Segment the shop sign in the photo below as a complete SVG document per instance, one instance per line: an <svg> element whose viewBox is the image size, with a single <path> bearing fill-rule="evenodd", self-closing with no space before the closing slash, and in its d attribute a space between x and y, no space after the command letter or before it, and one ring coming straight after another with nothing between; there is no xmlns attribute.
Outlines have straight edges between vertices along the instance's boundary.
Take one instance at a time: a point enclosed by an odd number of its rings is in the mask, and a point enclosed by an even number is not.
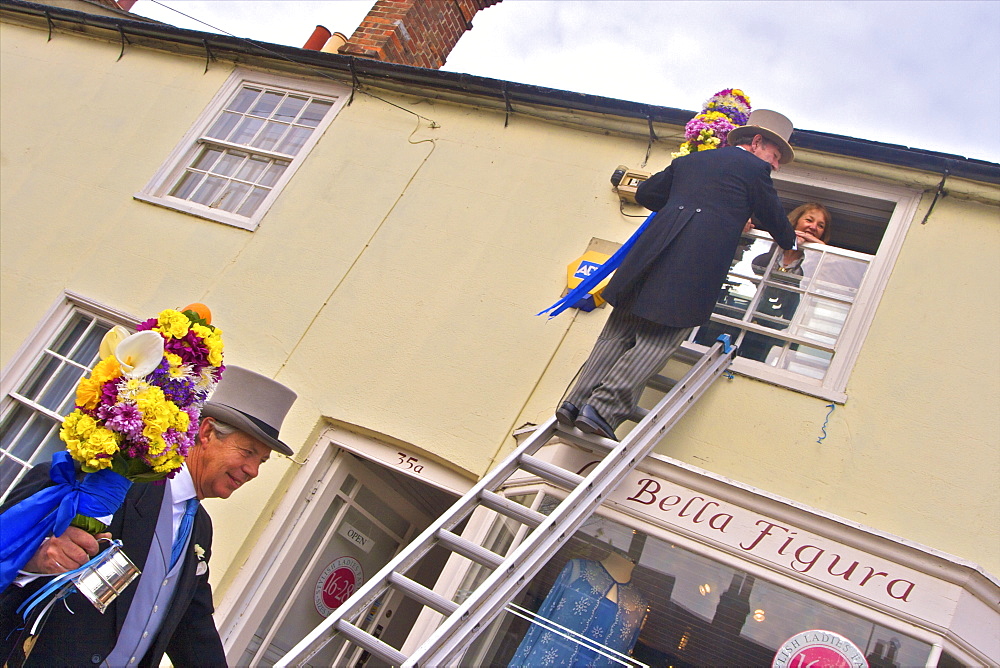
<svg viewBox="0 0 1000 668"><path fill-rule="evenodd" d="M949 584L915 570L758 512L693 490L678 484L635 469L607 497L610 502L660 525L667 525L725 546L732 552L763 560L799 579L811 579L903 612L946 625L954 610L957 593ZM554 455L553 463L585 476L596 463L590 456L566 447Z"/></svg>
<svg viewBox="0 0 1000 668"><path fill-rule="evenodd" d="M317 581L314 596L315 607L321 616L327 617L353 594L355 590L363 584L364 580L362 566L358 560L348 555L334 560L325 568Z"/></svg>
<svg viewBox="0 0 1000 668"><path fill-rule="evenodd" d="M361 532L347 522L342 522L338 530L338 534L345 538L357 546L366 553L370 553L375 543L374 539Z"/></svg>
<svg viewBox="0 0 1000 668"><path fill-rule="evenodd" d="M823 630L810 630L795 635L781 645L772 663L772 668L868 668L869 664L859 648L846 638L838 634Z"/></svg>

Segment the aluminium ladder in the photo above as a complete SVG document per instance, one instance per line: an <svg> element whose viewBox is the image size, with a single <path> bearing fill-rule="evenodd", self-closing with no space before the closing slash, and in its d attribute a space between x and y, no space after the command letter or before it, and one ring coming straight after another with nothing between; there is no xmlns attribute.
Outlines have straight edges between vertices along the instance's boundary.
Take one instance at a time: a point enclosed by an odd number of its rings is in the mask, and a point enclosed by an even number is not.
<svg viewBox="0 0 1000 668"><path fill-rule="evenodd" d="M441 516L276 663L276 667L309 664L310 658L339 637L394 666L435 667L448 665L463 648L502 611L503 607L545 564L601 504L625 476L632 471L714 381L725 372L736 353L725 334L704 355L697 359L683 378L675 383L659 375L649 386L669 390L653 409L632 415L641 421L619 442L561 427L554 417L547 421ZM391 588L445 616L436 630L409 657L357 626ZM459 605L404 575L436 545L494 571ZM531 528L532 532L505 557L453 533L453 529L481 505ZM547 517L497 493L516 471L527 471L569 492ZM604 457L585 477L534 457L535 453L555 436L574 444L606 450Z"/></svg>

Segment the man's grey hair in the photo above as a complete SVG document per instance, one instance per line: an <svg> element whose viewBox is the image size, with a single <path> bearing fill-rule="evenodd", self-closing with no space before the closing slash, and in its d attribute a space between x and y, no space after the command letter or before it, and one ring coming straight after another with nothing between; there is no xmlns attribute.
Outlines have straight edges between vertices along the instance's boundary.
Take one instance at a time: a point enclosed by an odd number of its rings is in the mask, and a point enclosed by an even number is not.
<svg viewBox="0 0 1000 668"><path fill-rule="evenodd" d="M212 427L217 438L221 440L240 430L235 427L227 423L225 423L213 418Z"/></svg>
<svg viewBox="0 0 1000 668"><path fill-rule="evenodd" d="M737 138L733 141L729 142L729 145L736 146L746 145L750 145L756 135L754 134L747 134Z"/></svg>

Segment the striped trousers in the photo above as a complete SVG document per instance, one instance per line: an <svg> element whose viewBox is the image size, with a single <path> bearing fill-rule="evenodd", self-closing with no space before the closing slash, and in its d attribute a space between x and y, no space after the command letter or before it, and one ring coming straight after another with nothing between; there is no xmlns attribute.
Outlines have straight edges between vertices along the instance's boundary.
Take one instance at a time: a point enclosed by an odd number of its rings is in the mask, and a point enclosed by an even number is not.
<svg viewBox="0 0 1000 668"><path fill-rule="evenodd" d="M693 329L689 327L676 328L658 324L632 314L626 304L623 308L614 307L582 370L578 380L565 400L580 408L586 404L590 405L615 429L631 415L646 385L652 377L660 371Z"/></svg>

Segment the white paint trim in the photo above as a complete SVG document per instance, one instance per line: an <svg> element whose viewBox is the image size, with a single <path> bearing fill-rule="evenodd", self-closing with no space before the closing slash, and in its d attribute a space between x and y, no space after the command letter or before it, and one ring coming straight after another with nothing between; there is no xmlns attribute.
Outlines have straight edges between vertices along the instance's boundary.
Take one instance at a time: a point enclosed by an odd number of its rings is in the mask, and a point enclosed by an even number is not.
<svg viewBox="0 0 1000 668"><path fill-rule="evenodd" d="M350 88L330 81L288 76L236 67L229 77L144 187L133 195L134 199L250 231L255 230L294 174L304 161L346 103L350 93ZM279 88L325 98L334 104L312 133L251 217L246 217L168 196L165 192L175 183L200 147L199 140L237 90L245 84ZM252 153L253 149L242 149Z"/></svg>

